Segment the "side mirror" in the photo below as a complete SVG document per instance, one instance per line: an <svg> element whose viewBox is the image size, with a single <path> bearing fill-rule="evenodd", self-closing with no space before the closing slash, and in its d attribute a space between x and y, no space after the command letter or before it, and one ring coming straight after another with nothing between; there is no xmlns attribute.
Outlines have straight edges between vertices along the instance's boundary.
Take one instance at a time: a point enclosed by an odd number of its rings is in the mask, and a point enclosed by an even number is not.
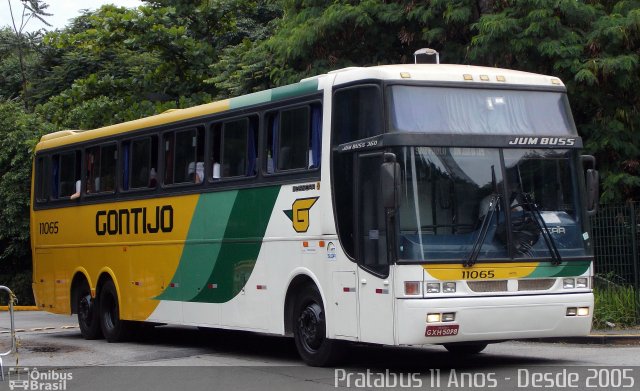
<svg viewBox="0 0 640 391"><path fill-rule="evenodd" d="M599 201L599 174L597 170L593 169L586 169L586 211L587 215L591 216L595 215L598 209Z"/></svg>
<svg viewBox="0 0 640 391"><path fill-rule="evenodd" d="M596 162L595 157L588 155L583 155L581 158L582 165L585 172L586 198L586 212L589 217L595 215L598 209L599 201L599 173L595 168Z"/></svg>
<svg viewBox="0 0 640 391"><path fill-rule="evenodd" d="M380 175L380 182L382 193L382 201L384 208L388 209L397 207L397 195L399 186L400 174L400 166L396 161L396 156L392 153L384 153L384 161L381 166Z"/></svg>

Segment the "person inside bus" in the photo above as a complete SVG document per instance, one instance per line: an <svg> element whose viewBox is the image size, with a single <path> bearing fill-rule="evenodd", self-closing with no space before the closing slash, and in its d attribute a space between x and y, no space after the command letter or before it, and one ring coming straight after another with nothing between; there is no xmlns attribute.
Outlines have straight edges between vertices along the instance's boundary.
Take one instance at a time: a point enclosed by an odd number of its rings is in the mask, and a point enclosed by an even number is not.
<svg viewBox="0 0 640 391"><path fill-rule="evenodd" d="M70 197L70 199L76 199L80 197L81 189L81 180L77 180L75 183L75 193L73 193Z"/></svg>
<svg viewBox="0 0 640 391"><path fill-rule="evenodd" d="M204 178L204 162L190 162L188 166L188 176L191 180L192 181L197 184L202 183Z"/></svg>
<svg viewBox="0 0 640 391"><path fill-rule="evenodd" d="M152 167L150 170L149 177L149 182L148 187L151 188L155 188L157 185L157 174L155 168Z"/></svg>

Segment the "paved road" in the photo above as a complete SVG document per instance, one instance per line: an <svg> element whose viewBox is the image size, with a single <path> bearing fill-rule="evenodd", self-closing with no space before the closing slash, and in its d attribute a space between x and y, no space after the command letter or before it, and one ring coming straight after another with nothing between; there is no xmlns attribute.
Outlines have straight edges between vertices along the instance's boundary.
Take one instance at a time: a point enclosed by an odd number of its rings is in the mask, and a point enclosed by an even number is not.
<svg viewBox="0 0 640 391"><path fill-rule="evenodd" d="M109 344L103 340L85 341L80 335L75 318L36 312L17 312L16 327L25 331L17 333L20 339L19 366L35 368L46 376L61 378L66 372L73 377L63 384L67 390L129 389L134 387L141 390L178 389L299 390L334 389L334 385L371 388L381 385L411 385L423 389L495 388L500 390L533 389L536 373L541 372L542 386L552 384L544 381L544 374L551 373L547 378L554 380L551 389L572 388L560 386L576 372L581 390L588 376L597 377L595 385L627 385L633 379L633 389L640 387L640 366L624 373L615 368L640 365L640 346L611 346L524 342L507 342L489 346L483 354L467 358L454 357L438 346L422 348L385 348L370 346L354 346L344 364L338 368L311 368L304 366L298 357L292 339L228 331L203 331L190 327L162 326L146 330L131 343ZM5 313L0 313L0 352L6 346L8 321ZM15 366L15 357L4 357L5 366ZM0 382L0 389L8 389L8 382ZM597 387L594 389L612 389L620 387Z"/></svg>

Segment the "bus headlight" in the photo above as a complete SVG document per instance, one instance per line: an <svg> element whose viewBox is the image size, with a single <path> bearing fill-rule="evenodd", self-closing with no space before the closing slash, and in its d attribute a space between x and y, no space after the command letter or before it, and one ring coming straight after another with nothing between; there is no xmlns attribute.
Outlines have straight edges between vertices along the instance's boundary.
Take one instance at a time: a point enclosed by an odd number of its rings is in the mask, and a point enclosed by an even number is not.
<svg viewBox="0 0 640 391"><path fill-rule="evenodd" d="M589 316L590 312L590 308L588 307L568 307L566 311L566 316L579 316L583 317L584 316Z"/></svg>
<svg viewBox="0 0 640 391"><path fill-rule="evenodd" d="M588 288L588 278L584 277L579 277L581 278L577 278L576 281L575 287L578 288Z"/></svg>
<svg viewBox="0 0 640 391"><path fill-rule="evenodd" d="M566 289L571 289L575 288L575 279L571 278L567 278L563 279L563 288Z"/></svg>
<svg viewBox="0 0 640 391"><path fill-rule="evenodd" d="M427 323L437 323L441 321L441 314L439 313L431 313L427 315Z"/></svg>
<svg viewBox="0 0 640 391"><path fill-rule="evenodd" d="M443 292L446 293L455 293L456 291L456 283L454 282L445 282L443 285Z"/></svg>
<svg viewBox="0 0 640 391"><path fill-rule="evenodd" d="M440 293L440 283L427 283L426 286L426 293Z"/></svg>
<svg viewBox="0 0 640 391"><path fill-rule="evenodd" d="M443 313L442 316L442 322L453 322L455 319L455 313Z"/></svg>

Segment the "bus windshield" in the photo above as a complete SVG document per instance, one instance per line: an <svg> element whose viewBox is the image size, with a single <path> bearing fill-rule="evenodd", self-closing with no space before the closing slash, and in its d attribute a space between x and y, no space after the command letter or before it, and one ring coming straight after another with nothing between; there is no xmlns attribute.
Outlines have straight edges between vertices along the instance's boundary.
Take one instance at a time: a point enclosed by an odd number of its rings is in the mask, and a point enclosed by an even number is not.
<svg viewBox="0 0 640 391"><path fill-rule="evenodd" d="M576 135L577 132L571 118L565 93L560 92L524 90L484 89L432 87L399 85L389 87L389 126L391 131L458 134L497 134L520 135L526 134L563 135Z"/></svg>
<svg viewBox="0 0 640 391"><path fill-rule="evenodd" d="M578 188L572 151L566 150L433 147L398 147L395 151L402 172L400 193L398 254L401 261L432 261L453 260L462 261L469 258L471 251L477 251L477 260L534 258L538 259L553 258L552 247L556 248L561 258L587 256L579 205ZM482 238L480 229L483 224L489 226Z"/></svg>

